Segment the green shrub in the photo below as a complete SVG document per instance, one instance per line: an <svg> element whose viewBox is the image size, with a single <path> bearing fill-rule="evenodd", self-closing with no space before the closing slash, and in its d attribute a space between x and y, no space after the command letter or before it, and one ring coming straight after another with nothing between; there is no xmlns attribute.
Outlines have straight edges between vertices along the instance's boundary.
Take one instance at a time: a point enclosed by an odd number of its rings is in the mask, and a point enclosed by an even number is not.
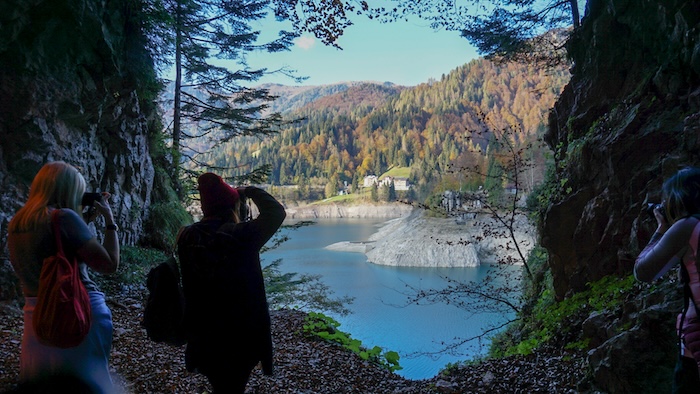
<svg viewBox="0 0 700 394"><path fill-rule="evenodd" d="M193 222L191 215L185 209L182 204L175 200L171 201L159 202L153 203L150 207L150 211L144 226L144 233L143 244L150 247L170 251L174 250L174 243L180 228Z"/></svg>
<svg viewBox="0 0 700 394"><path fill-rule="evenodd" d="M350 335L337 329L341 324L332 318L321 313L312 312L308 313L303 326L304 333L315 336L330 342L336 343L358 355L364 360L370 361L391 371L401 370L403 368L399 364L400 355L394 351L383 352L382 347L376 346L370 349L363 346L360 340L352 339Z"/></svg>
<svg viewBox="0 0 700 394"><path fill-rule="evenodd" d="M151 268L167 259L167 255L164 251L155 249L131 246L122 246L120 249L120 264L115 274L105 275L96 274L95 279L100 287L108 291L114 291L124 286L128 286L145 284L147 275Z"/></svg>
<svg viewBox="0 0 700 394"><path fill-rule="evenodd" d="M493 345L501 345L500 350L492 347L491 351L492 355L510 355L514 354L527 355L540 346L554 339L576 338L576 340L565 344L565 348L575 350L585 350L588 345L588 339L580 337L580 333L571 331L580 328L581 321L593 311L614 311L621 308L627 296L634 288L635 280L632 275L622 278L614 275L610 275L588 285L588 290L580 292L567 299L557 302L551 287L546 288L541 293L529 316L521 323L519 340L508 342L508 337L512 333L501 335Z"/></svg>

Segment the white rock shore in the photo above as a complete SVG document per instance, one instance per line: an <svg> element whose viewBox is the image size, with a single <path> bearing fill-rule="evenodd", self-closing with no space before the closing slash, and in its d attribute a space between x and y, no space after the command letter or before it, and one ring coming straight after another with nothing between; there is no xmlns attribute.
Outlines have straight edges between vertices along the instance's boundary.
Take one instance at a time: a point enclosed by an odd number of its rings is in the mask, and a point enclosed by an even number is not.
<svg viewBox="0 0 700 394"><path fill-rule="evenodd" d="M411 205L402 203L392 203L390 204L371 204L357 205L327 204L309 205L291 208L286 208L287 219L307 219L330 218L396 218L409 215L413 208Z"/></svg>
<svg viewBox="0 0 700 394"><path fill-rule="evenodd" d="M342 242L327 246L327 249L364 253L370 262L381 265L396 266L439 267L474 267L484 263L492 263L498 261L509 261L514 264L522 263L514 244L505 228L488 214L484 213L460 223L451 218L446 219L427 217L422 210L414 210L409 214L388 221L365 242ZM526 258L535 243L535 229L524 216L516 220L516 232L515 237L522 253Z"/></svg>

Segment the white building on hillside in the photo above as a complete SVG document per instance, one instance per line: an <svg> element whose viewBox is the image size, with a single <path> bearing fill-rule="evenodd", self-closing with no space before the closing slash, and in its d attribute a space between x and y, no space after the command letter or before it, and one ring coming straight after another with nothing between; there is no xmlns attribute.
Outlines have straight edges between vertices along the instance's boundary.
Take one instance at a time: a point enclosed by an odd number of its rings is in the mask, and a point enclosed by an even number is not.
<svg viewBox="0 0 700 394"><path fill-rule="evenodd" d="M376 184L378 184L378 177L375 175L368 175L364 177L363 186L364 187L371 187Z"/></svg>
<svg viewBox="0 0 700 394"><path fill-rule="evenodd" d="M410 189L410 185L408 179L402 177L398 177L394 179L394 187L396 191L406 191Z"/></svg>
<svg viewBox="0 0 700 394"><path fill-rule="evenodd" d="M368 175L364 177L363 183L363 187L371 187L375 185L380 186L389 186L393 183L394 187L396 191L405 191L409 190L411 186L407 178L399 177L395 178L390 176L384 177L380 181L376 175Z"/></svg>

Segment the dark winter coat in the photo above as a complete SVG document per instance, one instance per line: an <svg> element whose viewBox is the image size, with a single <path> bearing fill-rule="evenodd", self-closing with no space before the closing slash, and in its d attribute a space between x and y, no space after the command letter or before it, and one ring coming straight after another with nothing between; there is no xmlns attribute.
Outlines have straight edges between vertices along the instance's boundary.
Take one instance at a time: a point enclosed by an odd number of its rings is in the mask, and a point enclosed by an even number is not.
<svg viewBox="0 0 700 394"><path fill-rule="evenodd" d="M199 222L183 228L178 238L178 252L182 273L182 281L186 304L185 315L185 327L187 335L186 364L188 370L203 372L221 361L235 357L256 363L260 360L265 374L272 374L272 347L270 319L260 261L259 251L281 225L286 215L283 206L264 190L254 187L247 187L244 194L254 202L260 213L258 217L250 221L238 223L223 221L217 218L205 218Z"/></svg>

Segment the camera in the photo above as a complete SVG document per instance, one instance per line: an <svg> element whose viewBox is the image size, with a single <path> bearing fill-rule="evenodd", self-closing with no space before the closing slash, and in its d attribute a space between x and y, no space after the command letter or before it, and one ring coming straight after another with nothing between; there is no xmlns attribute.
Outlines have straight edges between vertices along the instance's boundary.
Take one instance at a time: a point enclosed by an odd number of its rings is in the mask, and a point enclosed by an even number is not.
<svg viewBox="0 0 700 394"><path fill-rule="evenodd" d="M250 220L251 220L251 214L250 209L247 203L247 199L245 197L241 197L240 199L239 218L241 222L246 222Z"/></svg>
<svg viewBox="0 0 700 394"><path fill-rule="evenodd" d="M665 208L663 204L657 203L647 203L645 210L650 216L653 219L655 219L654 210L659 209L664 219L666 219L665 210Z"/></svg>
<svg viewBox="0 0 700 394"><path fill-rule="evenodd" d="M84 207L93 207L93 203L96 201L102 201L102 194L98 192L87 192L82 195L81 205Z"/></svg>

